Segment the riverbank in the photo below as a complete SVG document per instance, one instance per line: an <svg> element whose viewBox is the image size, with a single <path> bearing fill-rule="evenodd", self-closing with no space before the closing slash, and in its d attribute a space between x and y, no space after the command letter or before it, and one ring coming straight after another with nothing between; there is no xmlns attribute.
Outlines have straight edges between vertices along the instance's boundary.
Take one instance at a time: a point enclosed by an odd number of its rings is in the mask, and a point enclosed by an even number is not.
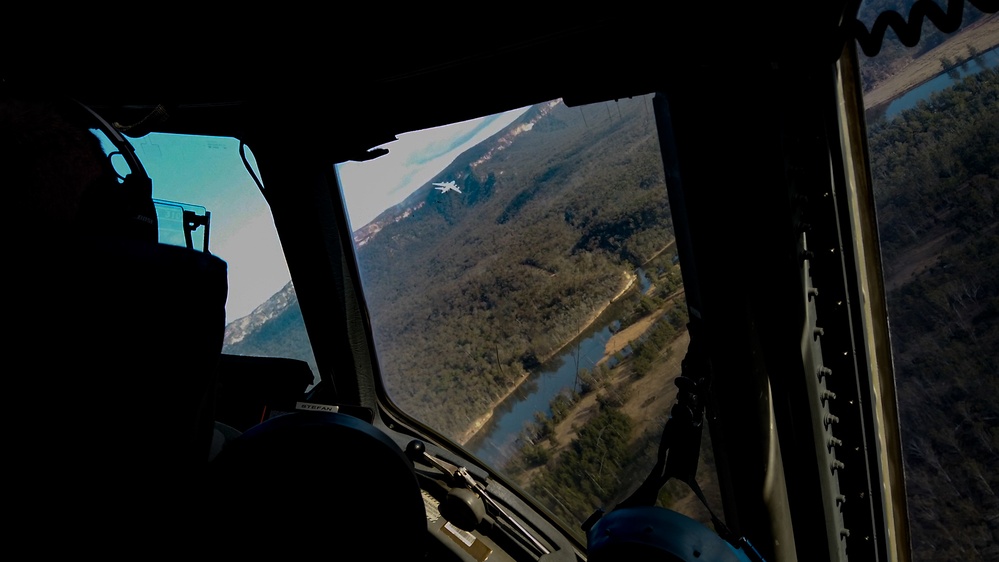
<svg viewBox="0 0 999 562"><path fill-rule="evenodd" d="M887 104L913 89L945 71L950 69L945 66L945 61L959 64L965 62L970 56L971 51L982 53L999 46L999 15L994 14L985 17L959 32L940 45L913 60L889 78L878 84L871 91L864 93L864 104L868 109Z"/></svg>
<svg viewBox="0 0 999 562"><path fill-rule="evenodd" d="M633 342L646 333L651 326L669 309L669 305L678 297L684 295L685 291L682 287L668 297L661 308L655 312L614 333L605 345L604 355L596 364L601 365L605 363L617 353L623 350Z"/></svg>
<svg viewBox="0 0 999 562"><path fill-rule="evenodd" d="M541 363L545 363L560 353L573 341L588 330L597 319L613 304L633 288L638 278L633 272L624 271L621 289L606 303L590 314L577 332L560 346L541 358ZM494 411L530 378L531 372L526 372L521 374L517 381L508 391L493 402L487 412L475 420L456 440L458 444L464 446L492 419Z"/></svg>
<svg viewBox="0 0 999 562"><path fill-rule="evenodd" d="M557 458L572 445L580 430L601 411L600 401L613 394L620 402L619 411L627 415L633 425L630 440L634 446L650 435L660 435L676 398L675 379L682 374L682 362L689 344L689 332L683 329L662 353L653 373L637 379L626 364L611 371L611 376L600 390L587 394L574 404L565 418L554 426L552 437L539 444L549 448L552 458ZM706 495L709 505L721 506L721 497L711 457L710 442L705 431L702 442L696 480ZM689 488L674 480L668 484L673 502L668 507L706 524L710 524L710 514ZM542 468L535 467L519 473L515 478L518 484L527 490ZM632 326L649 328L653 323L645 320L660 317L665 311L665 307ZM620 467L626 470L648 470L645 466ZM629 473L631 477L640 478L645 475ZM648 459L650 467L654 459Z"/></svg>

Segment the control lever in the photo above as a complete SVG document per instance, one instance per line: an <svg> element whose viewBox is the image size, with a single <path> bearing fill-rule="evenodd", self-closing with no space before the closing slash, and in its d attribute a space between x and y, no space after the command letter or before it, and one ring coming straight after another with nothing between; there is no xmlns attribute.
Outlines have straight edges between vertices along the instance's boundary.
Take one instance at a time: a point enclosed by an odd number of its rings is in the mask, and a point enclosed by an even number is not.
<svg viewBox="0 0 999 562"><path fill-rule="evenodd" d="M485 490L471 475L465 467L455 465L442 460L428 453L424 443L419 440L413 440L407 445L406 454L413 462L422 461L428 463L451 477L453 483L464 486L473 492L504 519L518 530L535 547L543 554L550 554L549 550L525 528L503 509L500 504L490 497ZM468 503L467 498L462 497L463 502Z"/></svg>

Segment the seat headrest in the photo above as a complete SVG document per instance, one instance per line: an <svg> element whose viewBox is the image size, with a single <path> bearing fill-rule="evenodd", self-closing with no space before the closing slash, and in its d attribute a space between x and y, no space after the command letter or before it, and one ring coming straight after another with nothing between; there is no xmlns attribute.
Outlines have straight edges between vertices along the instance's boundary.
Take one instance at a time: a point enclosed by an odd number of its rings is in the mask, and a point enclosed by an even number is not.
<svg viewBox="0 0 999 562"><path fill-rule="evenodd" d="M389 559L419 558L425 547L427 519L422 495L413 466L400 447L383 432L371 424L344 414L309 412L297 412L273 418L247 431L224 448L210 466L212 490L219 496L218 522L230 533L241 533L248 541L242 546L284 547L297 553L315 546L317 554L335 558L338 553L372 549ZM384 527L392 530L392 540L370 544L371 527Z"/></svg>

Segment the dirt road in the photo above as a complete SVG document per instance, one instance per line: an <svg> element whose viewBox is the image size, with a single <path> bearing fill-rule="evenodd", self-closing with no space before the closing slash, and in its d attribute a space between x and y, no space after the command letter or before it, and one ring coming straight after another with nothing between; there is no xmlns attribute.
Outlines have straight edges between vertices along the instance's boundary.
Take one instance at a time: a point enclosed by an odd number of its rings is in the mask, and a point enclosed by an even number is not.
<svg viewBox="0 0 999 562"><path fill-rule="evenodd" d="M877 85L873 90L864 94L864 103L867 108L878 106L896 98L946 70L943 61L962 62L968 59L971 51L983 53L999 45L999 15L994 14L985 17L953 36L942 44L913 60L891 77Z"/></svg>
<svg viewBox="0 0 999 562"><path fill-rule="evenodd" d="M655 313L645 317L622 329L610 337L605 346L605 350L603 358L596 363L600 365L606 362L616 354L624 349L632 342L636 340L641 336L664 314L667 309L667 305L671 303L676 298L684 294L683 287L670 296L661 309Z"/></svg>

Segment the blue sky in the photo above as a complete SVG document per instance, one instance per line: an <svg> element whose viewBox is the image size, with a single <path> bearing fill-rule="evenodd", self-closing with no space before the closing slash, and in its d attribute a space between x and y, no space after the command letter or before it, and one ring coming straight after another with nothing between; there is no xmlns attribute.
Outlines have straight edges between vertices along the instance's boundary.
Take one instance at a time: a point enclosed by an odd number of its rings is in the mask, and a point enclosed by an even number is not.
<svg viewBox="0 0 999 562"><path fill-rule="evenodd" d="M229 270L229 295L227 303L227 322L247 315L286 285L290 277L269 209L239 155L239 143L236 139L159 134L151 134L130 141L153 183L154 198L201 205L211 212L210 251L227 262ZM402 200L452 162L460 153L502 129L527 109L523 108L502 114L441 127L399 135L397 140L382 146L390 152L374 161L341 163L337 168L353 229L363 226L382 211ZM247 149L246 154L254 173L258 173L251 151ZM106 150L113 148L110 142L104 141Z"/></svg>
<svg viewBox="0 0 999 562"><path fill-rule="evenodd" d="M389 153L376 159L364 162L349 162L338 165L337 170L349 213L352 231L362 227L386 209L400 202L417 189L425 184L464 151L499 131L525 112L527 108L521 108L500 114L441 127L402 134L395 141L380 146L388 149Z"/></svg>
<svg viewBox="0 0 999 562"><path fill-rule="evenodd" d="M153 182L153 194L156 198L201 205L211 212L210 251L227 262L229 275L229 294L227 302L227 322L246 315L286 285L290 277L269 209L239 156L239 143L236 139L159 134L151 134L131 141L140 160ZM251 152L246 150L247 157L256 174L256 165Z"/></svg>

